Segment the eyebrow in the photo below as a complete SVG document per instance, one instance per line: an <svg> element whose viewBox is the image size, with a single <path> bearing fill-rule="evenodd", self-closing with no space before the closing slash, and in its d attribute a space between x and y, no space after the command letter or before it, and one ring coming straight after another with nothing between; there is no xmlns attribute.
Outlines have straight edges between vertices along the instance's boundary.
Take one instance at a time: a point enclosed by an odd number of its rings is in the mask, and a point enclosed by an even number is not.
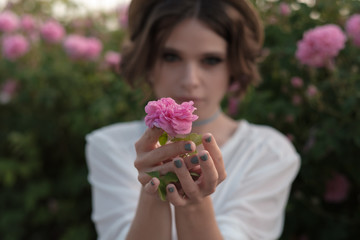
<svg viewBox="0 0 360 240"><path fill-rule="evenodd" d="M205 52L205 53L201 55L206 56L214 56L214 55L216 56L227 57L227 52L217 51L208 51L210 52ZM171 47L167 47L165 46L162 51L163 53L166 52L179 54L182 52L176 49Z"/></svg>

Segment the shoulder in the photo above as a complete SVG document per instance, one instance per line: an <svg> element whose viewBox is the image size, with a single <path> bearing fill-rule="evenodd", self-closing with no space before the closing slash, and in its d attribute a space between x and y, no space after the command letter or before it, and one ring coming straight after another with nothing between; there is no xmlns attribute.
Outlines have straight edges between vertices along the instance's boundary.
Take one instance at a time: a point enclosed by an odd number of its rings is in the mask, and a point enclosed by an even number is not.
<svg viewBox="0 0 360 240"><path fill-rule="evenodd" d="M88 145L93 144L97 145L98 144L102 145L104 143L112 145L116 145L113 147L132 147L135 142L139 139L144 132L146 128L144 121L134 121L130 122L126 122L118 123L106 126L98 129L86 135L86 141Z"/></svg>
<svg viewBox="0 0 360 240"><path fill-rule="evenodd" d="M243 132L242 137L246 138L248 142L255 144L259 146L265 146L274 150L275 151L279 151L296 152L296 151L293 145L285 135L278 130L270 126L265 125L261 125L250 123L246 121L242 121L241 124L243 124L244 131Z"/></svg>
<svg viewBox="0 0 360 240"><path fill-rule="evenodd" d="M253 124L243 120L240 124L241 129L235 140L236 144L235 149L237 149L237 154L246 157L246 159L252 159L252 164L259 165L256 167L276 166L277 164L286 165L292 165L296 166L299 165L300 157L295 148L288 138L283 133L272 127L264 125Z"/></svg>

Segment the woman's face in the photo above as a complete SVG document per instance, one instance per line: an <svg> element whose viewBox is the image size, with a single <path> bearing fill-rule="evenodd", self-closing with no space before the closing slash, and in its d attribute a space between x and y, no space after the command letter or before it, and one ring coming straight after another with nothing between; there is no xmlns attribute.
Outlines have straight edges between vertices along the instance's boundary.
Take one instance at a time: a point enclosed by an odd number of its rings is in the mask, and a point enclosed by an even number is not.
<svg viewBox="0 0 360 240"><path fill-rule="evenodd" d="M158 98L165 97L171 97L178 103L192 100L197 109L196 113L200 119L205 119L211 116L219 107L222 99L228 87L229 76L229 72L227 60L227 42L204 24L198 20L194 19L187 19L176 26L165 43L163 51L157 56L155 66L150 76L150 80L153 84L153 88L155 93Z"/></svg>

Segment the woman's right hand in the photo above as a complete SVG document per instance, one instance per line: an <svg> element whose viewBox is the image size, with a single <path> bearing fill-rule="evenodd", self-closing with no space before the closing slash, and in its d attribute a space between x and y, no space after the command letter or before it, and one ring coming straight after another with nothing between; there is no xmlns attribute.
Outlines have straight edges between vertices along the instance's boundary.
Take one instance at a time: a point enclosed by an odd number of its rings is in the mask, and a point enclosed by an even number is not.
<svg viewBox="0 0 360 240"><path fill-rule="evenodd" d="M144 187L145 192L155 195L157 189L160 182L157 178L152 178L147 174L148 172L159 171L161 176L169 172L175 172L175 168L172 159L182 154L194 152L196 148L196 144L191 141L184 141L176 142L168 144L161 146L158 142L159 137L163 134L163 130L155 127L153 128L148 128L143 135L135 144L135 146L137 157L134 163L135 168L138 170L138 180Z"/></svg>

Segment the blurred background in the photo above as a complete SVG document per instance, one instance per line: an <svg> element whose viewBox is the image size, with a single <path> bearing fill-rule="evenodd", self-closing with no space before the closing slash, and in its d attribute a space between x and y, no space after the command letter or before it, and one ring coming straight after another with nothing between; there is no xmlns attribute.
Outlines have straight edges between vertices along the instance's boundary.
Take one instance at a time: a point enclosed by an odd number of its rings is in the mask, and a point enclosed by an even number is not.
<svg viewBox="0 0 360 240"><path fill-rule="evenodd" d="M86 134L97 128L116 122L135 120L144 117L144 102L142 89L130 89L119 75L120 51L127 26L127 6L130 1L40 0L0 0L0 239L6 240L23 239L96 239L95 229L91 221L91 195L84 152ZM302 159L301 169L293 185L286 211L286 221L281 239L298 240L342 240L357 239L360 234L360 136L360 0L253 0L264 21L266 36L260 67L263 80L258 86L252 88L242 100L235 99L230 92L223 102L223 110L236 119L244 118L254 123L271 125L286 135L294 144Z"/></svg>

